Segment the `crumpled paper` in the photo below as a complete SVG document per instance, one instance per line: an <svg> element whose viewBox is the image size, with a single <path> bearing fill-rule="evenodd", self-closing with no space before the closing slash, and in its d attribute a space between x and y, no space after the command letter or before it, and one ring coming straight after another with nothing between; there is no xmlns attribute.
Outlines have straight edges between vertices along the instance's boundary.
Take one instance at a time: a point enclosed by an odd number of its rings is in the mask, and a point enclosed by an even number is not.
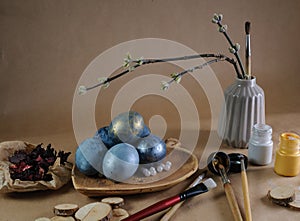
<svg viewBox="0 0 300 221"><path fill-rule="evenodd" d="M0 193L19 192L26 192L51 189L54 190L58 189L67 183L68 183L71 178L72 164L68 162L65 162L65 165L60 165L60 158L58 157L55 162L53 166L49 167L49 172L52 176L53 179L50 181L23 181L18 179L14 180L10 178L9 167L10 163L8 157L13 155L17 150L24 150L29 152L35 148L35 145L21 141L9 141L0 143Z"/></svg>

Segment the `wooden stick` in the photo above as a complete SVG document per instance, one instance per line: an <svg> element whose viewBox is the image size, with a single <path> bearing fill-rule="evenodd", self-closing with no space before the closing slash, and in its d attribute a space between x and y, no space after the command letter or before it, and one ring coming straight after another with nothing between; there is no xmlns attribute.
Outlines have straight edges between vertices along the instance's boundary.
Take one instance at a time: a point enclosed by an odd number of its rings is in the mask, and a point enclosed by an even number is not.
<svg viewBox="0 0 300 221"><path fill-rule="evenodd" d="M233 215L235 221L243 221L239 207L236 199L229 179L225 170L225 168L222 164L218 163L218 167L220 175L221 175L224 188L229 205Z"/></svg>
<svg viewBox="0 0 300 221"><path fill-rule="evenodd" d="M227 199L229 204L235 221L243 221L238 204L235 197L232 187L230 183L225 183L224 186L225 191Z"/></svg>
<svg viewBox="0 0 300 221"><path fill-rule="evenodd" d="M244 159L242 159L241 162L241 168L242 186L244 201L244 203L246 218L247 221L252 221L252 219L250 203L249 193L248 184L247 176L244 161Z"/></svg>

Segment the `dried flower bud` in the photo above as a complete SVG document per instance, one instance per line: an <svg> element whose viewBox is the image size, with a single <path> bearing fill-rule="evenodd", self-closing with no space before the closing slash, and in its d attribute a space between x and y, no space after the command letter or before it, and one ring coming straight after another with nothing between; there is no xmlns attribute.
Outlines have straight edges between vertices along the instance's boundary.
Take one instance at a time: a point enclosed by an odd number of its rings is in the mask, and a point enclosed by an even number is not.
<svg viewBox="0 0 300 221"><path fill-rule="evenodd" d="M141 57L136 61L137 64L142 65L144 61L144 59L145 58Z"/></svg>
<svg viewBox="0 0 300 221"><path fill-rule="evenodd" d="M130 53L127 53L125 59L125 60L132 61L132 57L131 57Z"/></svg>
<svg viewBox="0 0 300 221"><path fill-rule="evenodd" d="M214 13L213 18L214 19L218 21L219 19L219 15L216 13Z"/></svg>
<svg viewBox="0 0 300 221"><path fill-rule="evenodd" d="M219 32L223 32L222 33L227 31L227 25L223 25L219 27Z"/></svg>
<svg viewBox="0 0 300 221"><path fill-rule="evenodd" d="M218 17L219 15L219 21L222 21L223 17L223 14L219 14Z"/></svg>
<svg viewBox="0 0 300 221"><path fill-rule="evenodd" d="M129 62L125 61L124 61L122 66L125 68L129 67Z"/></svg>
<svg viewBox="0 0 300 221"><path fill-rule="evenodd" d="M129 67L129 66L132 61L131 55L128 53L127 52L125 59L124 57L123 67L125 68Z"/></svg>
<svg viewBox="0 0 300 221"><path fill-rule="evenodd" d="M164 81L162 81L161 84L161 89L165 91L168 90L168 89L170 85L168 82Z"/></svg>
<svg viewBox="0 0 300 221"><path fill-rule="evenodd" d="M180 82L182 78L182 76L180 74L176 73L172 73L171 76L174 80L176 83L180 83Z"/></svg>
<svg viewBox="0 0 300 221"><path fill-rule="evenodd" d="M212 20L212 24L213 23L217 24L219 21L217 19L213 18Z"/></svg>
<svg viewBox="0 0 300 221"><path fill-rule="evenodd" d="M236 51L239 51L240 49L240 44L238 43L236 43L234 47Z"/></svg>
<svg viewBox="0 0 300 221"><path fill-rule="evenodd" d="M105 77L101 77L97 79L99 83L101 83L103 88L108 88L110 84L108 84L110 83L106 81L109 80Z"/></svg>
<svg viewBox="0 0 300 221"><path fill-rule="evenodd" d="M80 85L82 86L79 86L78 91L79 95L85 95L83 94L87 93L87 89L84 85Z"/></svg>
<svg viewBox="0 0 300 221"><path fill-rule="evenodd" d="M131 72L135 70L135 67L132 66L128 68L129 72Z"/></svg>
<svg viewBox="0 0 300 221"><path fill-rule="evenodd" d="M222 14L216 14L216 12L213 16L212 22L215 23L219 23L221 20L222 22L223 16Z"/></svg>
<svg viewBox="0 0 300 221"><path fill-rule="evenodd" d="M230 47L229 50L229 52L235 54L236 53L236 49L234 47Z"/></svg>

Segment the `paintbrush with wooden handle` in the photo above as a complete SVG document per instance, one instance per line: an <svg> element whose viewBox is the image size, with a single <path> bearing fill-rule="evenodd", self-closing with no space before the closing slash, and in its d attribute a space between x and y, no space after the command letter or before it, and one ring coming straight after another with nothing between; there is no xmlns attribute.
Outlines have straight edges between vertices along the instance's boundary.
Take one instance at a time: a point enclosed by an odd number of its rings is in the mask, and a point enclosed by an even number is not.
<svg viewBox="0 0 300 221"><path fill-rule="evenodd" d="M250 36L250 24L252 24L248 21L246 22L245 23L246 40L246 50L245 54L246 60L246 71L249 79L251 79L251 53Z"/></svg>

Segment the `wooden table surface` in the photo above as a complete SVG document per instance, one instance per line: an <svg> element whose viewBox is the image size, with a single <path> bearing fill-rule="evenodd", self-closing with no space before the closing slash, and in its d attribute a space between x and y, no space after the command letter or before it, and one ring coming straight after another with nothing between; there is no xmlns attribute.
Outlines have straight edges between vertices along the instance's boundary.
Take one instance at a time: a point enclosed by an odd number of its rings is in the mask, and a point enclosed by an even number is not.
<svg viewBox="0 0 300 221"><path fill-rule="evenodd" d="M299 120L300 114L282 114L278 115L267 116L267 121L273 128L273 139L274 143L273 156L273 160L271 164L266 166L257 166L249 165L247 172L248 178L253 220L259 221L264 220L280 221L283 220L300 220L300 211L293 210L275 205L269 202L266 197L268 190L278 185L291 185L295 187L300 186L300 175L293 177L282 177L275 174L273 170L274 162L274 152L278 145L278 137L280 133L287 131L300 132L300 127ZM71 182L58 190L54 191L49 191L22 193L2 194L0 200L0 221L28 221L33 220L38 217L53 217L52 209L56 204L65 203L75 203L82 206L88 203L100 200L100 198L90 198L76 191ZM212 220L225 221L233 219L220 178L209 173L208 176L213 178L217 183L217 188L206 193L188 200L175 214L171 220L187 220L191 221L196 220ZM138 211L151 204L178 193L186 188L192 181L194 177L192 177L166 190L158 192L141 194L137 195L123 196L125 200L125 208L131 213ZM52 141L53 146L64 146L66 149L71 146L77 146L72 133L61 133L44 136L32 137L20 137L20 139L29 141L33 143L38 143L42 141L45 143ZM243 206L243 202L241 180L240 174L230 174L229 176L240 207L242 212L243 217L245 217ZM247 149L237 149L222 147L221 150L228 153L235 152L243 153L247 155ZM201 146L205 140L200 141L193 153L200 158ZM163 213L159 213L144 220L159 220ZM1 139L4 141L5 137Z"/></svg>

